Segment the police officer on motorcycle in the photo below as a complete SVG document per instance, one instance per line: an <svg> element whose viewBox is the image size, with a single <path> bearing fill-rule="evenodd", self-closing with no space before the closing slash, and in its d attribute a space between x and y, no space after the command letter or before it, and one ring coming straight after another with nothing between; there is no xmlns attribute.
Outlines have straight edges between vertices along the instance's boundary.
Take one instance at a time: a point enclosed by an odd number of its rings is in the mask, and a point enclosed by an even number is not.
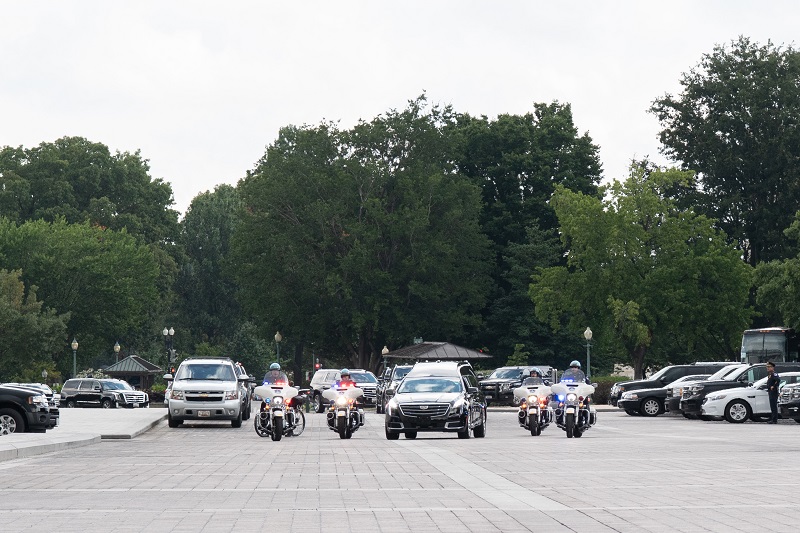
<svg viewBox="0 0 800 533"><path fill-rule="evenodd" d="M265 374L263 384L275 384L282 383L286 385L289 385L288 377L285 373L281 371L281 366L276 362L270 365L269 371Z"/></svg>
<svg viewBox="0 0 800 533"><path fill-rule="evenodd" d="M573 360L570 364L570 368L567 370L565 370L561 377L561 381L585 382L587 384L591 384L590 380L589 380L581 369L581 364L578 360Z"/></svg>
<svg viewBox="0 0 800 533"><path fill-rule="evenodd" d="M535 367L530 370L530 375L523 380L522 386L535 385L541 385L545 384L542 375L541 370Z"/></svg>

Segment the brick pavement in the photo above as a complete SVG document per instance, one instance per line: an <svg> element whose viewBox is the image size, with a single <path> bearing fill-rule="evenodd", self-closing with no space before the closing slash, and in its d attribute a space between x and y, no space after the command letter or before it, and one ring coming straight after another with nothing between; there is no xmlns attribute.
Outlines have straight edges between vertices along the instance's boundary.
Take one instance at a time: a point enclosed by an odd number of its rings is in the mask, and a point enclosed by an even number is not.
<svg viewBox="0 0 800 533"><path fill-rule="evenodd" d="M513 411L491 411L486 439L459 440L454 435L422 434L415 440L385 441L381 417L369 413L367 425L344 442L325 427L323 415L307 414L309 424L304 435L275 442L257 436L249 423L237 430L225 424L202 423L171 430L164 424L130 441L113 441L37 456L0 462L0 531L21 531L33 528L63 533L105 530L119 531L188 532L247 531L360 532L564 532L785 531L795 526L800 485L796 461L800 425L785 420L776 426L693 421L673 417L641 418L614 412L601 413L599 425L579 439L567 439L563 431L551 426L538 438L517 427Z"/></svg>

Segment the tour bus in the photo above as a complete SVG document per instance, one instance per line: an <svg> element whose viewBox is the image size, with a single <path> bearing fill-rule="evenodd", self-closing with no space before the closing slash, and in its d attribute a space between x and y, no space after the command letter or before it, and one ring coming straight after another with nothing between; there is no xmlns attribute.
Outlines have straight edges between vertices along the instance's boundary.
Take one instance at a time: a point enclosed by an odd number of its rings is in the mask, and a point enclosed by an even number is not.
<svg viewBox="0 0 800 533"><path fill-rule="evenodd" d="M793 329L784 327L769 327L765 328L744 330L741 348L741 362L746 364L763 363L768 361L781 362L798 361L798 338Z"/></svg>

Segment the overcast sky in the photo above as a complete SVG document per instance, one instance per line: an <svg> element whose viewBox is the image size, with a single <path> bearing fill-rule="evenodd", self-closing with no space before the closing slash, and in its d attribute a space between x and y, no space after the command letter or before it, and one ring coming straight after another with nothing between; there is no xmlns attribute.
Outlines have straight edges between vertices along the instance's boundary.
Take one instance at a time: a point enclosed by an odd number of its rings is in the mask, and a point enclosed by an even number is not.
<svg viewBox="0 0 800 533"><path fill-rule="evenodd" d="M404 105L425 91L430 101L475 115L522 114L532 110L534 102L570 102L576 125L599 145L605 179L623 179L630 159L649 155L659 163L658 122L646 109L657 96L678 92L680 75L697 65L703 54L744 34L759 43L797 44L800 2L790 1L476 1L237 1L223 2L144 0L125 2L60 0L35 2L0 0L0 146L31 147L66 136L81 136L108 146L113 151L139 151L150 162L151 176L172 183L176 209L183 213L196 195L223 183L235 184L258 161L283 125L340 121L343 128Z"/></svg>

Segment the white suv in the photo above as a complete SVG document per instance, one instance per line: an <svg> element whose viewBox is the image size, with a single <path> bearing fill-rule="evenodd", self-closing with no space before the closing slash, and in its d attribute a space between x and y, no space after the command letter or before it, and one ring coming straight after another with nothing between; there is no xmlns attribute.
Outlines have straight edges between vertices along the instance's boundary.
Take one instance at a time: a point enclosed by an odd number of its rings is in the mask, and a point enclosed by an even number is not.
<svg viewBox="0 0 800 533"><path fill-rule="evenodd" d="M242 383L249 378L243 374L238 376L233 361L228 358L204 358L200 359L186 359L181 363L174 376L170 374L164 375L164 379L173 382L167 399L169 427L175 428L187 420L230 420L233 428L241 427L243 418Z"/></svg>

